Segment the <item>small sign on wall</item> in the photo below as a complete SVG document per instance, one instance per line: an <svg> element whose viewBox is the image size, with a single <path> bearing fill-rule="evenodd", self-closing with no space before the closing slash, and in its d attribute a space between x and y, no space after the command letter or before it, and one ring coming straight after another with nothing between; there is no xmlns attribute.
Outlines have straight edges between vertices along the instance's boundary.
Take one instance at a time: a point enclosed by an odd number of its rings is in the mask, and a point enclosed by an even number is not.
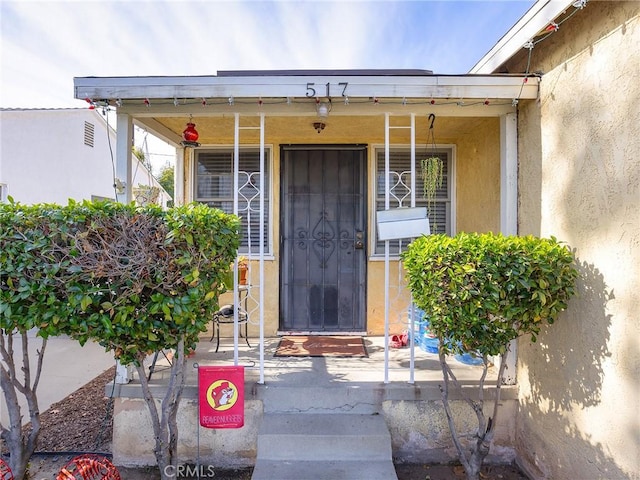
<svg viewBox="0 0 640 480"><path fill-rule="evenodd" d="M382 241L417 237L430 234L430 227L426 207L414 207L412 208L399 208L381 211L377 211L377 227L378 239Z"/></svg>
<svg viewBox="0 0 640 480"><path fill-rule="evenodd" d="M198 371L199 397L199 411L200 423L202 427L215 429L232 428L241 428L244 424L244 366L220 366L216 367L206 366L199 366Z"/></svg>

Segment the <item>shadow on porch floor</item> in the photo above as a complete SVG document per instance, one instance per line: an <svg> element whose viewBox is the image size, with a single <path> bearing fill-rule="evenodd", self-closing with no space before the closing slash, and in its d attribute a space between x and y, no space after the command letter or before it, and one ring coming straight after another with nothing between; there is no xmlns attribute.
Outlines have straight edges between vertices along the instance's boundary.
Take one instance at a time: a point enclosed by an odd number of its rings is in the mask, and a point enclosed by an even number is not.
<svg viewBox="0 0 640 480"><path fill-rule="evenodd" d="M293 381L298 387L306 384L316 386L338 382L361 383L385 383L385 359L384 336L369 336L364 338L368 357L273 357L281 337L269 337L264 339L264 383L282 385ZM195 385L197 380L197 370L191 366L210 366L234 365L233 338L222 337L220 344L219 351L215 353L215 340L211 343L207 334L203 335L195 353L188 359L187 385ZM442 373L437 354L425 352L416 345L413 352L415 366L413 379L415 383L427 382L442 383ZM243 339L239 338L238 355L238 365L245 367L245 383L260 383L260 351L258 343L259 339L250 337L251 348L247 346ZM388 354L389 360L388 383L408 384L411 379L410 373L411 351L410 346L398 349L390 348ZM476 383L481 375L482 367L463 364L452 357L448 362L458 379L466 383ZM150 383L161 384L165 382L169 373L167 360L160 354ZM495 381L497 369L490 366L487 378L487 386Z"/></svg>

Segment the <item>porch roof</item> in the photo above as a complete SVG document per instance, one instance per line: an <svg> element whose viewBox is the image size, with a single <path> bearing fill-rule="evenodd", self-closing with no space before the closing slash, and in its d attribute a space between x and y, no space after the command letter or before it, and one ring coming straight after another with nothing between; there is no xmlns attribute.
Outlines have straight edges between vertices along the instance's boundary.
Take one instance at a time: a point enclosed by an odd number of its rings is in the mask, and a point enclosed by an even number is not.
<svg viewBox="0 0 640 480"><path fill-rule="evenodd" d="M74 78L75 98L86 99L96 105L116 106L118 113L130 115L136 124L172 143L179 144L186 117L220 117L234 114L303 117L316 117L316 102L330 102L331 116L405 115L409 114L460 117L495 117L516 111L516 99L536 99L538 94L539 78L535 76L488 74L484 75L436 75L428 70L298 70L222 71L209 76L83 77Z"/></svg>
<svg viewBox="0 0 640 480"><path fill-rule="evenodd" d="M243 99L263 100L262 102L252 101L252 105L266 108L274 103L292 105L294 100L302 99L309 103L319 99L349 99L356 103L379 104L384 101L404 99L406 104L413 100L452 100L459 103L468 100L495 100L536 99L539 79L516 75L435 75L427 70L318 70L308 71L300 70L280 71L221 71L212 76L90 77L74 77L75 98L126 106L131 110L153 112L160 108L201 107L203 100L208 104L222 99L225 104L241 104Z"/></svg>

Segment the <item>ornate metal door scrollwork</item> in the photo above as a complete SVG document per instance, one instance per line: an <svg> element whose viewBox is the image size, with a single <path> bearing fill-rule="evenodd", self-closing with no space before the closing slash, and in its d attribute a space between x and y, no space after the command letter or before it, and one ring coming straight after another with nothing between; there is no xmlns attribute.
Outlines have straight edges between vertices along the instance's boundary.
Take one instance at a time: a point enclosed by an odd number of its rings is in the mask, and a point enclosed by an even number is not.
<svg viewBox="0 0 640 480"><path fill-rule="evenodd" d="M328 220L328 215L326 211L320 211L320 217L309 236L309 231L304 230L300 230L296 233L298 238L297 245L299 249L307 249L309 240L311 242L313 252L320 262L320 268L325 269L329 260L332 256L336 247L336 232L334 223Z"/></svg>

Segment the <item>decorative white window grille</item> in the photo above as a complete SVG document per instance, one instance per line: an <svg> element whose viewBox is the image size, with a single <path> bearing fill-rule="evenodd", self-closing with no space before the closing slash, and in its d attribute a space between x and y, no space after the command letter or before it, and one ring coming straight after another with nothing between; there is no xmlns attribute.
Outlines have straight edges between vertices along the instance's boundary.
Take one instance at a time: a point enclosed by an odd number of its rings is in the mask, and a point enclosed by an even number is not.
<svg viewBox="0 0 640 480"><path fill-rule="evenodd" d="M428 208L428 215L431 233L443 233L451 235L451 214L453 178L451 174L453 153L451 148L437 148L437 150L420 148L416 150L415 159L416 163L415 196L416 202L415 206ZM391 146L389 157L389 173L390 205L391 209L411 206L411 153L409 147L397 147ZM443 180L442 187L437 190L434 204L429 206L423 194L422 180L420 170L420 159L438 155L443 161ZM375 198L375 207L376 211L385 209L385 152L383 148L375 149L376 167ZM390 240L390 252L398 253L406 248L408 241L404 240ZM376 241L374 255L384 255L384 241Z"/></svg>
<svg viewBox="0 0 640 480"><path fill-rule="evenodd" d="M233 200L234 196L233 177L233 148L221 148L219 149L197 149L195 158L194 193L195 201L220 209L228 213L233 213ZM244 147L240 149L239 162L238 213L241 219L242 235L240 253L254 253L258 251L260 234L260 155L259 148ZM270 189L271 181L270 150L265 148L265 156L264 207L265 223L264 236L265 254L269 254L271 250L269 235L271 222L270 207Z"/></svg>

